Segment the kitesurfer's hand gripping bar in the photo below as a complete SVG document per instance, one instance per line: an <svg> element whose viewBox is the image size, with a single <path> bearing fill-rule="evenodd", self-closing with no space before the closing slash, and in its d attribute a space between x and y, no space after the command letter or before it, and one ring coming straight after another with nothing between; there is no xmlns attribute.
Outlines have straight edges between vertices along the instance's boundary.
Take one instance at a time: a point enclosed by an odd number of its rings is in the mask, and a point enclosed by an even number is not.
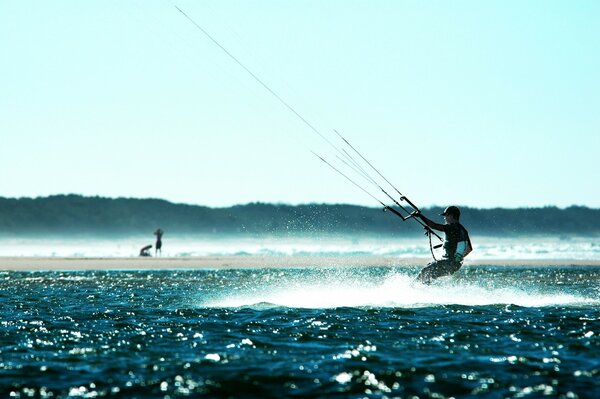
<svg viewBox="0 0 600 399"><path fill-rule="evenodd" d="M436 233L419 219L415 218L421 214L421 211L409 200L404 196L399 199L405 201L409 203L415 210L415 211L409 213L403 206L402 209L408 212L408 216L403 216L401 213L389 206L384 206L383 211L387 212L388 210L399 217L404 221L409 220L407 219L413 218L420 224L422 225L426 232L425 234L429 236L432 235L436 236L440 241L444 240ZM443 245L441 244L432 247L438 249Z"/></svg>

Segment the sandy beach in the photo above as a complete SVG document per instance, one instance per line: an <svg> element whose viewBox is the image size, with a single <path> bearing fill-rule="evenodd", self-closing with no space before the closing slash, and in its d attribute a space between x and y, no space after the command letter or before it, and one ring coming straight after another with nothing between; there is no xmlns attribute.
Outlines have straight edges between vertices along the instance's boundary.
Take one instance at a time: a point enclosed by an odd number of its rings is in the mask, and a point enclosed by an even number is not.
<svg viewBox="0 0 600 399"><path fill-rule="evenodd" d="M293 268L316 267L370 267L374 266L395 267L417 267L422 266L429 262L431 258L406 258L374 256L249 256L224 256L147 258L135 257L101 257L97 258L85 257L0 257L0 270L8 271L63 270L121 270L125 269L138 270L183 269L233 269L256 268ZM490 259L478 260L465 261L465 266L480 266L485 265L510 266L600 266L600 260L558 259Z"/></svg>

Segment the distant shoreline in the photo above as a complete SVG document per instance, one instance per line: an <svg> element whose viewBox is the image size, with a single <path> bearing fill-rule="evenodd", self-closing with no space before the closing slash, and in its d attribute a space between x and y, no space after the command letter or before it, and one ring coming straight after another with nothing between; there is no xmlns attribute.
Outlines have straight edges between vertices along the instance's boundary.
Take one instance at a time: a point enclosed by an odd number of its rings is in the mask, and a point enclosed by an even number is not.
<svg viewBox="0 0 600 399"><path fill-rule="evenodd" d="M90 197L70 194L33 198L0 198L0 232L9 237L37 236L42 238L55 237L122 237L144 234L152 240L151 233L159 227L166 232L165 238L181 235L203 235L215 238L228 235L237 237L268 236L285 237L306 235L323 237L329 235L346 235L350 236L371 235L400 238L422 236L422 227L416 223L404 223L390 212L384 214L379 206L370 207L347 204L320 204L314 203L294 205L257 202L218 208L187 204L178 204L158 199ZM600 237L600 229L596 221L600 219L600 209L574 205L564 208L550 206L531 208L476 208L461 206L461 219L473 236L554 235L567 238L575 236ZM424 214L436 217L441 222L440 214L444 207L434 206L421 209Z"/></svg>
<svg viewBox="0 0 600 399"><path fill-rule="evenodd" d="M340 267L420 267L429 262L431 258L419 257L404 258L380 256L261 256L246 255L242 256L216 256L147 258L137 257L18 257L0 257L0 271L44 271L109 270L139 270L240 269L287 268ZM555 266L600 266L600 260L562 259L474 259L466 262L464 266L522 266L526 267Z"/></svg>

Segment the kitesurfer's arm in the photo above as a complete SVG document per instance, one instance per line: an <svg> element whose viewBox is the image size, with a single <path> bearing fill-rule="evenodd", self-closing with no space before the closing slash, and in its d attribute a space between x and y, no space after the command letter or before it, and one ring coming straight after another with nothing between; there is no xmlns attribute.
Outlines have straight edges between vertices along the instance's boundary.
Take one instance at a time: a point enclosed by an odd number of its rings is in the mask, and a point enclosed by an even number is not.
<svg viewBox="0 0 600 399"><path fill-rule="evenodd" d="M416 216L417 216L430 228L440 231L445 231L444 229L444 225L432 221L419 212Z"/></svg>

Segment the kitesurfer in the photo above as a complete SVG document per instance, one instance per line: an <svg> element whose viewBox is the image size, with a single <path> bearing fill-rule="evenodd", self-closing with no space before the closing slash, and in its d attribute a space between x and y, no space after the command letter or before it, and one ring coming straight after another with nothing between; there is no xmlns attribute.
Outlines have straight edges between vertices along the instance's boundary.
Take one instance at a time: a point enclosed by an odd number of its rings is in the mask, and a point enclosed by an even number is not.
<svg viewBox="0 0 600 399"><path fill-rule="evenodd" d="M444 254L442 259L433 261L423 268L417 277L417 281L426 284L430 284L432 280L445 276L451 275L458 271L462 265L463 258L472 251L472 247L468 232L459 222L460 216L460 211L458 207L454 206L448 206L441 215L444 217L445 224L440 224L432 221L419 212L414 215L418 217L425 223L428 228L434 229L445 233L445 239L443 244Z"/></svg>

